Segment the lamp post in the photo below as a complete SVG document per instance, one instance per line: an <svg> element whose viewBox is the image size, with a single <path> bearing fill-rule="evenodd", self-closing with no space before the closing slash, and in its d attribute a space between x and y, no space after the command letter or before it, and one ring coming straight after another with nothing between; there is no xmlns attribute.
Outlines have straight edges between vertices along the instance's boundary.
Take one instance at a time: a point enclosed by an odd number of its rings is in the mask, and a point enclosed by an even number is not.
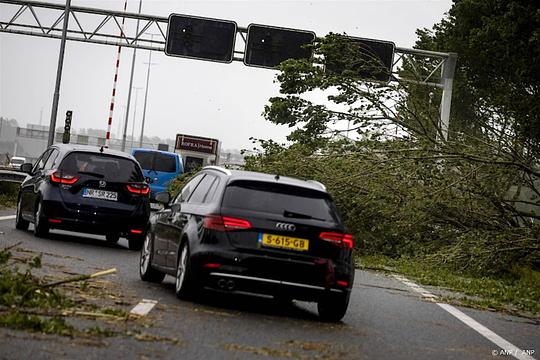
<svg viewBox="0 0 540 360"><path fill-rule="evenodd" d="M130 108L131 98L131 94L133 86L133 80L135 64L136 54L136 48L134 48L133 51L132 61L128 95L124 125L122 137L121 151L125 151L126 140L128 125L129 112ZM139 35L139 20L138 18L136 28L136 37L140 36ZM142 7L142 0L139 0L139 7L138 12L140 15Z"/></svg>
<svg viewBox="0 0 540 360"><path fill-rule="evenodd" d="M132 130L131 139L131 150L133 149L134 137L135 126L136 118L136 111L137 105L138 91L143 88L141 87L133 87L134 90L135 88L135 100L133 118ZM124 126L127 127L127 125Z"/></svg>
<svg viewBox="0 0 540 360"><path fill-rule="evenodd" d="M122 115L119 120L118 123L118 128L116 133L115 134L115 143L116 141L119 149L121 148L121 141L119 142L117 141L121 139L122 135L121 129L122 129L124 124L122 119L125 119L126 115L127 108L126 105L119 105L120 108L123 109Z"/></svg>
<svg viewBox="0 0 540 360"><path fill-rule="evenodd" d="M54 142L55 135L56 129L56 124L59 100L60 89L64 57L67 34L69 16L70 12L71 0L66 0L66 3L63 18L63 24L62 35L59 54L55 86L50 122L48 138L47 146L51 146Z"/></svg>
<svg viewBox="0 0 540 360"><path fill-rule="evenodd" d="M150 69L151 65L155 65L156 64L151 62L152 54L152 50L149 50L149 57L147 74L146 85L145 96L143 114L141 130L139 145L139 147L143 147L143 142L144 130L146 113L147 105L147 101L149 82L150 73ZM160 34L150 34L151 38L151 42L152 41L154 36Z"/></svg>

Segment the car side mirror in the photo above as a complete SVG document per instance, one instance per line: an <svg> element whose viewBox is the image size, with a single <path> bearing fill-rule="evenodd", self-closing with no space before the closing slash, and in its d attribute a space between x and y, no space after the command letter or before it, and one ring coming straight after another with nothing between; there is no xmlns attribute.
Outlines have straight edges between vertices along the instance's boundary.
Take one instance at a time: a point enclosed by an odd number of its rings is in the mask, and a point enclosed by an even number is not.
<svg viewBox="0 0 540 360"><path fill-rule="evenodd" d="M21 165L20 170L22 172L29 174L31 174L33 166L33 164L29 163L25 163Z"/></svg>
<svg viewBox="0 0 540 360"><path fill-rule="evenodd" d="M167 192L160 192L155 195L155 201L162 204L167 207L171 199L170 198L170 194Z"/></svg>

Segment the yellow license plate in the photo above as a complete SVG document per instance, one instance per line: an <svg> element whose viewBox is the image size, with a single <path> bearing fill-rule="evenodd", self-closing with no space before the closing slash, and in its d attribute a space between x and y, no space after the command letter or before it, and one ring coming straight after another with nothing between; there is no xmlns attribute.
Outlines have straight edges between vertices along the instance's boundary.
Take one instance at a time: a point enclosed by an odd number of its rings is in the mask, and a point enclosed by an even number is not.
<svg viewBox="0 0 540 360"><path fill-rule="evenodd" d="M264 246L280 248L296 250L301 251L307 251L309 248L309 240L305 239L271 234L259 234L259 242Z"/></svg>

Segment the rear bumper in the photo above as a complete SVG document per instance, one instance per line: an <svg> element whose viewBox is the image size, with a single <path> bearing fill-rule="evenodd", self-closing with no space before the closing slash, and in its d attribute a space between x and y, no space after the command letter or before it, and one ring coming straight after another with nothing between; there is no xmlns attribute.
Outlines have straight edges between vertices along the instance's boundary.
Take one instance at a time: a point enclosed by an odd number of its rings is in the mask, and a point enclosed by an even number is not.
<svg viewBox="0 0 540 360"><path fill-rule="evenodd" d="M43 201L43 213L47 220L48 224L51 229L58 229L86 233L104 235L110 233L119 233L123 235L127 235L131 234L131 230L145 230L147 226L150 212L149 207L147 202L142 203L129 213L123 212L116 213L109 211L106 214L98 209L92 210L85 209L75 210L66 208L63 203L55 201Z"/></svg>
<svg viewBox="0 0 540 360"><path fill-rule="evenodd" d="M329 259L317 259L303 261L295 260L289 258L273 257L235 251L205 251L192 254L192 263L194 271L205 286L221 290L248 292L273 296L285 296L299 300L316 301L329 294L336 294L349 295L354 279L354 270L352 264L335 264Z"/></svg>
<svg viewBox="0 0 540 360"><path fill-rule="evenodd" d="M315 301L329 294L345 294L349 293L349 289L330 288L302 283L290 282L288 281L257 277L229 273L219 272L209 272L207 284L213 288L221 290L248 292L273 296L284 296L300 300Z"/></svg>

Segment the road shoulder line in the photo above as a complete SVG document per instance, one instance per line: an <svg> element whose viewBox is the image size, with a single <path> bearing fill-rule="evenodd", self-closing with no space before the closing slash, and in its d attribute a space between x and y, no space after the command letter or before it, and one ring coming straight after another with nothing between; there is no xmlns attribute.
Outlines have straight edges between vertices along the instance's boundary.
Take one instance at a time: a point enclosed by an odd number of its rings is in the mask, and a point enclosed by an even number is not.
<svg viewBox="0 0 540 360"><path fill-rule="evenodd" d="M7 216L0 216L0 221L5 220L11 220L16 218L16 215L9 215Z"/></svg>
<svg viewBox="0 0 540 360"><path fill-rule="evenodd" d="M510 355L519 360L536 360L532 356L528 355L527 351L519 348L495 333L472 318L453 306L438 301L438 297L415 283L400 275L391 275L396 279L404 284L425 298L433 302L469 327L474 330L500 348L501 350L492 349L492 355Z"/></svg>

